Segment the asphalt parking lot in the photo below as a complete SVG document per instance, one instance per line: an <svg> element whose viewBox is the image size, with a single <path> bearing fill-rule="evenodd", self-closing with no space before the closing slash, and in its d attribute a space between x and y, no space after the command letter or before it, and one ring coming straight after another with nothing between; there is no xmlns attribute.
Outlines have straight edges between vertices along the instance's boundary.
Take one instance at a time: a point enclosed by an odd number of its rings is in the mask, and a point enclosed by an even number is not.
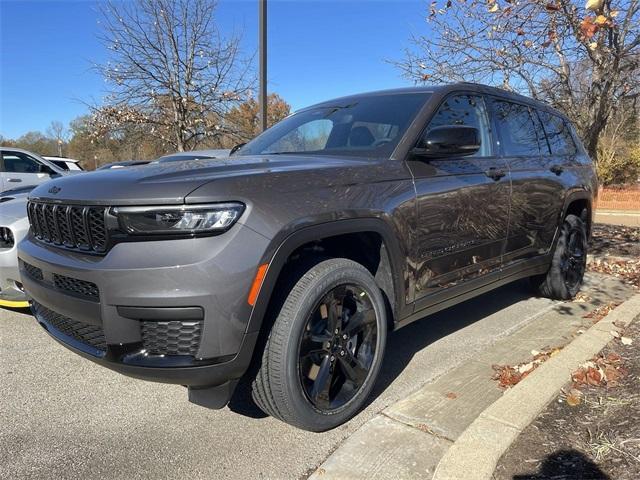
<svg viewBox="0 0 640 480"><path fill-rule="evenodd" d="M56 343L25 313L0 309L0 478L224 478L237 479L260 478L302 478L322 462L343 440L377 412L484 349L498 338L530 322L556 305L551 300L530 297L526 282L518 282L472 300L415 323L391 335L382 375L370 405L351 422L330 432L319 434L304 432L262 415L241 395L235 400L233 409L209 410L188 403L184 387L150 383L127 378L82 359Z"/></svg>

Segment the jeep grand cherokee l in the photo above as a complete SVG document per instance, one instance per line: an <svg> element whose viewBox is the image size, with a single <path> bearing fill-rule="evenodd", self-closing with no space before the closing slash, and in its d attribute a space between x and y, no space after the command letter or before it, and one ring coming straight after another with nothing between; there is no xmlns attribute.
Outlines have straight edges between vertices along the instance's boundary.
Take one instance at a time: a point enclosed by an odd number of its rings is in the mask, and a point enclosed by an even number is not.
<svg viewBox="0 0 640 480"><path fill-rule="evenodd" d="M379 373L389 331L514 280L529 277L539 293L554 298L571 299L581 286L597 182L592 164L568 120L553 108L518 95L479 85L459 84L429 88L413 88L356 95L315 105L286 118L225 159L187 161L103 171L62 179L33 190L29 203L30 233L19 249L21 274L37 321L58 341L86 358L132 377L186 385L191 402L220 409L228 402L240 377L252 375L252 398L266 413L305 430L324 431L345 422L361 408Z"/></svg>

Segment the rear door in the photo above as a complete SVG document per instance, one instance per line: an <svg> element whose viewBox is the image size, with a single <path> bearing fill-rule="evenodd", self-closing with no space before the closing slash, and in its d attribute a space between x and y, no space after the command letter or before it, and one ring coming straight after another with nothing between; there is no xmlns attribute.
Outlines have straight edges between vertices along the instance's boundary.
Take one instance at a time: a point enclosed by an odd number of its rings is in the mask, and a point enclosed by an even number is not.
<svg viewBox="0 0 640 480"><path fill-rule="evenodd" d="M415 296L416 300L431 294L463 283L477 276L499 270L508 226L510 184L506 162L494 154L493 136L485 101L480 94L453 94L444 99L425 129L447 125L466 125L478 128L481 135L481 150L473 155L427 160L410 157L408 164L414 176L417 196L417 220L415 245L416 273Z"/></svg>
<svg viewBox="0 0 640 480"><path fill-rule="evenodd" d="M2 150L2 164L0 169L2 173L3 190L7 190L20 187L36 185L50 179L50 175L46 171L50 169L35 158L23 152L8 150Z"/></svg>
<svg viewBox="0 0 640 480"><path fill-rule="evenodd" d="M536 110L527 105L497 98L493 98L491 103L500 140L500 148L508 164L511 177L512 189L509 231L503 260L505 267L517 261L541 255L549 251L558 223L558 215L562 208L564 189L562 177L563 171L558 166L558 159L551 155L545 132Z"/></svg>

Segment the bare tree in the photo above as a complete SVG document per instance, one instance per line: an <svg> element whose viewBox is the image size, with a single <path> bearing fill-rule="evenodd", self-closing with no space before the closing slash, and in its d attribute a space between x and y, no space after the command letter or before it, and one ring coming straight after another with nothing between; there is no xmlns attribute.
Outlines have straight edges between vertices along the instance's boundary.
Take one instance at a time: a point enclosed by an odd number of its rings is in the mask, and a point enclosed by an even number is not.
<svg viewBox="0 0 640 480"><path fill-rule="evenodd" d="M63 157L62 149L63 145L68 141L69 136L69 132L62 122L56 120L51 122L49 127L47 129L46 133L48 137L54 139L56 142L57 148L57 152L58 156Z"/></svg>
<svg viewBox="0 0 640 480"><path fill-rule="evenodd" d="M599 138L616 106L621 102L640 95L640 0L586 0L572 1L550 0L450 0L431 2L427 19L430 30L428 34L412 38L412 48L407 49L405 59L397 64L407 76L419 82L475 81L497 85L548 101L567 113L576 123L590 154L596 159Z"/></svg>
<svg viewBox="0 0 640 480"><path fill-rule="evenodd" d="M226 134L222 119L228 110L246 98L250 92L250 63L241 56L239 35L223 38L214 23L216 2L211 0L133 0L126 2L109 2L101 8L104 34L99 38L110 52L109 61L96 66L111 87L102 107L93 107L94 124L98 126L95 134L100 136L100 125L108 132L131 124L149 126L148 132L179 151L193 148L204 139Z"/></svg>

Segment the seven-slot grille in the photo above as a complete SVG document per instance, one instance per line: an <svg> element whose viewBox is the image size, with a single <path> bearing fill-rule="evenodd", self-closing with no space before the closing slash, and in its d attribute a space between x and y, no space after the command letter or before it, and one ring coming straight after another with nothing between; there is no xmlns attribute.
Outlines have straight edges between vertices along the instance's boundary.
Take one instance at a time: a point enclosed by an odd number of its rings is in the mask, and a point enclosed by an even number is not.
<svg viewBox="0 0 640 480"><path fill-rule="evenodd" d="M108 236L105 221L106 207L87 207L33 202L29 202L27 210L31 229L36 238L42 241L67 248L103 253L107 250Z"/></svg>

